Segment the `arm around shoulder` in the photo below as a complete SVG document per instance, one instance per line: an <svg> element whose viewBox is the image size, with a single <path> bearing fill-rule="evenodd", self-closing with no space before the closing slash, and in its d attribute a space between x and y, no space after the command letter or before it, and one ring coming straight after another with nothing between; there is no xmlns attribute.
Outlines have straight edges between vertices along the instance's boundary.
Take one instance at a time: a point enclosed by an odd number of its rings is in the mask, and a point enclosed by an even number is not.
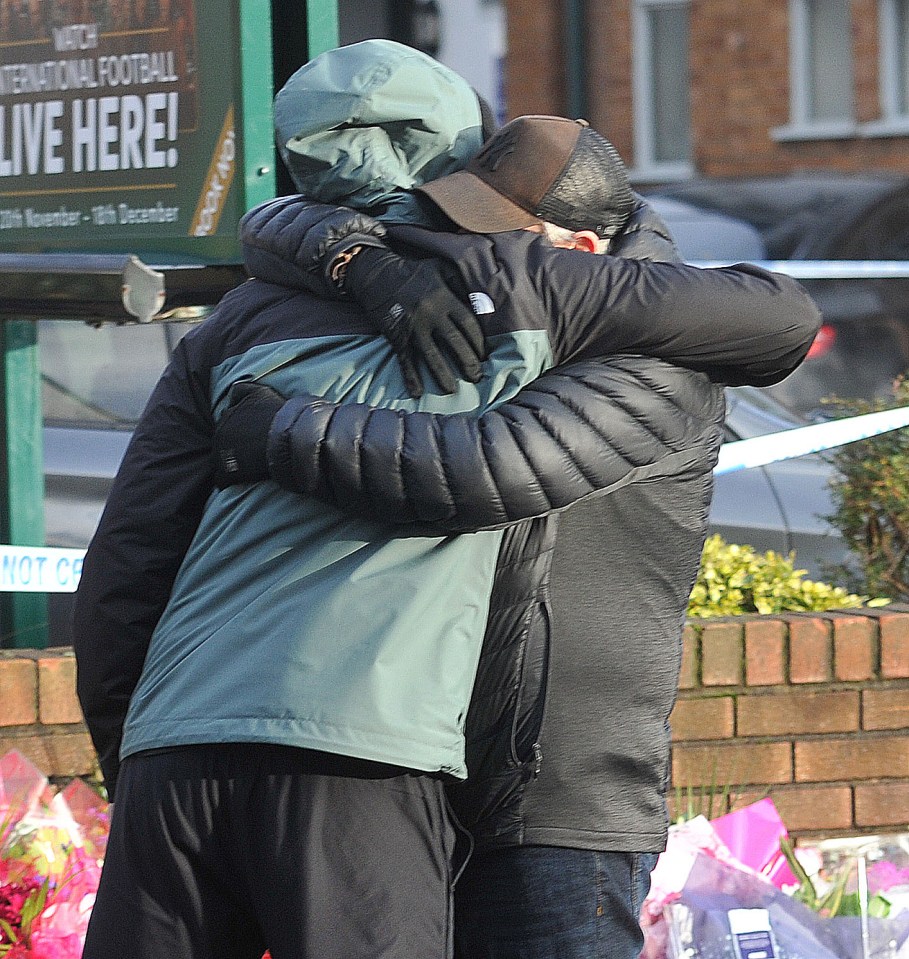
<svg viewBox="0 0 909 959"><path fill-rule="evenodd" d="M509 401L483 415L411 413L356 404L336 404L314 397L296 397L287 402L274 420L269 435L268 464L271 477L286 489L318 497L341 509L380 521L446 533L497 528L565 508L588 495L606 492L645 478L697 468L709 469L717 452L706 438L720 435L716 426L722 419L722 395L705 379L638 356L576 365L541 377Z"/></svg>
<svg viewBox="0 0 909 959"><path fill-rule="evenodd" d="M703 269L676 263L650 262L556 250L537 252L538 262L534 274L541 299L550 304L555 317L554 350L559 362L620 353L639 353L706 373L715 381L733 385L770 385L788 376L803 360L821 323L819 311L801 285L789 277L749 264Z"/></svg>

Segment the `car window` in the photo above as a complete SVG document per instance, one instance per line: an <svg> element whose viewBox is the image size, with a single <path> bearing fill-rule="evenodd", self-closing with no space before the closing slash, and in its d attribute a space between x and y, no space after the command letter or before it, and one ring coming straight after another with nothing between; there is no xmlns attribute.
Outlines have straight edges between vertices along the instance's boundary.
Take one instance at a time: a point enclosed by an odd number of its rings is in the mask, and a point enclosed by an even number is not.
<svg viewBox="0 0 909 959"><path fill-rule="evenodd" d="M748 438L783 431L807 424L805 420L778 402L767 390L748 386L726 388L727 413L724 431L724 440L728 441Z"/></svg>
<svg viewBox="0 0 909 959"><path fill-rule="evenodd" d="M117 325L109 323L96 328L75 320L44 320L39 323L39 354L41 367L43 412L45 425L124 429L130 429L134 426L167 362L172 348L191 324L163 323Z"/></svg>

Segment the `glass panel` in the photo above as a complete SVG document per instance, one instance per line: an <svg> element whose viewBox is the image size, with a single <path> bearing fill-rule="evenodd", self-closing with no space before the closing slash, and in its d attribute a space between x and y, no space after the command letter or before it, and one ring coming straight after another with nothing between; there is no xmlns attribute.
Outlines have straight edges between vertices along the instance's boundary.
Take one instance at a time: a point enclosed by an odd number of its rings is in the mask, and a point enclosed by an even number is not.
<svg viewBox="0 0 909 959"><path fill-rule="evenodd" d="M45 424L54 426L91 425L112 428L130 428L138 419L156 382L168 361L168 350L164 324L118 326L110 323L97 328L73 320L46 320L39 323L39 351L42 374L42 396Z"/></svg>
<svg viewBox="0 0 909 959"><path fill-rule="evenodd" d="M653 102L652 106L654 155L655 162L688 162L691 156L689 55L689 7L685 4L653 8L649 10L652 67L653 73Z"/></svg>
<svg viewBox="0 0 909 959"><path fill-rule="evenodd" d="M809 113L812 120L834 121L851 119L853 114L853 85L850 0L806 0L809 23Z"/></svg>

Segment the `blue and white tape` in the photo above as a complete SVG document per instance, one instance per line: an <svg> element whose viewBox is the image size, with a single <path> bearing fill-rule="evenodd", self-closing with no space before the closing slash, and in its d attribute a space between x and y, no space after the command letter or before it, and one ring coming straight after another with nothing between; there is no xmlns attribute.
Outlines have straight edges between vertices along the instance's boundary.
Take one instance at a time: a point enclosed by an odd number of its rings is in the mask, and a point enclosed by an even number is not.
<svg viewBox="0 0 909 959"><path fill-rule="evenodd" d="M902 407L788 430L724 444L721 449L718 462L714 472L718 475L748 468L758 467L812 453L825 451L860 440L865 439L909 425L909 407Z"/></svg>
<svg viewBox="0 0 909 959"><path fill-rule="evenodd" d="M85 550L44 547L10 546L0 546L0 592L74 592L79 582Z"/></svg>
<svg viewBox="0 0 909 959"><path fill-rule="evenodd" d="M897 429L909 426L909 406L789 430L724 444L714 473L724 474L744 469L758 467L812 453L820 452ZM85 550L44 547L0 546L0 592L26 592L71 593L77 589Z"/></svg>

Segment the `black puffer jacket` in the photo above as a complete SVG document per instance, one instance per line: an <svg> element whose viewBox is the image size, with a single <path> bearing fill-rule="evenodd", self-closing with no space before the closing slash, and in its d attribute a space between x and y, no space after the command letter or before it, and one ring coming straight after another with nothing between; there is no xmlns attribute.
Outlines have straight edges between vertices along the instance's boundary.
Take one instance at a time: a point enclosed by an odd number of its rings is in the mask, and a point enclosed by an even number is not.
<svg viewBox="0 0 909 959"><path fill-rule="evenodd" d="M538 842L603 848L612 841L622 850L660 847L663 831L662 797L666 762L665 720L674 699L681 620L703 542L724 411L722 389L702 375L647 358L631 356L571 365L542 377L511 401L477 418L403 413L300 397L287 402L270 437L273 478L286 488L315 495L341 508L374 519L414 525L410 532L461 532L508 525L499 553L483 651L466 724L468 780L449 789L454 807L481 847ZM655 645L650 675L665 678L627 741L650 741L653 754L621 789L635 813L609 812L611 839L589 809L560 822L565 835L535 837L528 807L551 764L567 757L550 753L541 740L553 651L576 661L583 653L571 649L571 630L590 615L566 602L552 603L552 569L591 586L593 609L608 603L613 617L633 598L614 595L608 584L610 543L628 548L611 559L639 572L640 585L648 597L651 625L635 610L636 627L650 635L634 638L642 649ZM574 557L563 530L584 515L601 531L602 554ZM669 590L650 588L660 578L635 555L640 534L650 526ZM634 655L622 636L624 652L607 647L587 672L611 671L610 655L623 660ZM596 713L607 699L598 702L578 704L589 730L603 727ZM571 808L571 797L594 786L589 778L560 791L565 809ZM619 776L602 762L600 774L617 792ZM658 500L639 516L634 503L650 493ZM622 501L632 505L611 517L610 504ZM612 726L601 730L604 744L618 729ZM627 696L632 690L622 684L616 692Z"/></svg>
<svg viewBox="0 0 909 959"><path fill-rule="evenodd" d="M335 408L315 397L297 397L284 405L269 436L272 477L288 489L315 494L349 510L387 521L391 517L417 534L425 527L454 532L508 525L499 554L483 652L467 721L469 779L451 790L454 805L481 847L533 843L631 851L660 849L665 831L664 791L667 774L667 718L674 699L684 610L703 541L723 416L722 390L706 376L645 358L625 356L569 366L543 376L509 402L481 416L410 415L353 405ZM764 330L754 320L748 267L741 272L743 312L736 317L736 296L712 305L718 312L697 315L670 277L630 266L616 293L625 307L630 296L640 308L637 327L608 332L598 342L607 351L611 334L735 382L771 382L799 363L816 330L817 314L799 294L779 313L778 292L767 289ZM568 269L553 281L547 309L560 311L569 355L573 319L596 314L586 299L599 295L596 283L580 285ZM659 229L648 229L646 209L636 216L621 253L666 256ZM527 271L536 287L552 280L531 257ZM407 231L390 231L391 239L406 247ZM560 519L573 536L555 535ZM738 321L753 324L747 336ZM637 662L636 647L650 662Z"/></svg>
<svg viewBox="0 0 909 959"><path fill-rule="evenodd" d="M510 401L479 416L449 415L376 408L360 404L336 404L307 394L289 399L278 415L269 438L269 473L280 486L319 498L349 512L384 522L391 515L397 524L418 524L447 532L468 532L502 527L565 509L590 495L608 493L635 482L649 482L687 470L713 468L713 455L704 445L705 428L713 430L717 414L715 394L706 378L649 358L630 356L568 365L539 378Z"/></svg>

